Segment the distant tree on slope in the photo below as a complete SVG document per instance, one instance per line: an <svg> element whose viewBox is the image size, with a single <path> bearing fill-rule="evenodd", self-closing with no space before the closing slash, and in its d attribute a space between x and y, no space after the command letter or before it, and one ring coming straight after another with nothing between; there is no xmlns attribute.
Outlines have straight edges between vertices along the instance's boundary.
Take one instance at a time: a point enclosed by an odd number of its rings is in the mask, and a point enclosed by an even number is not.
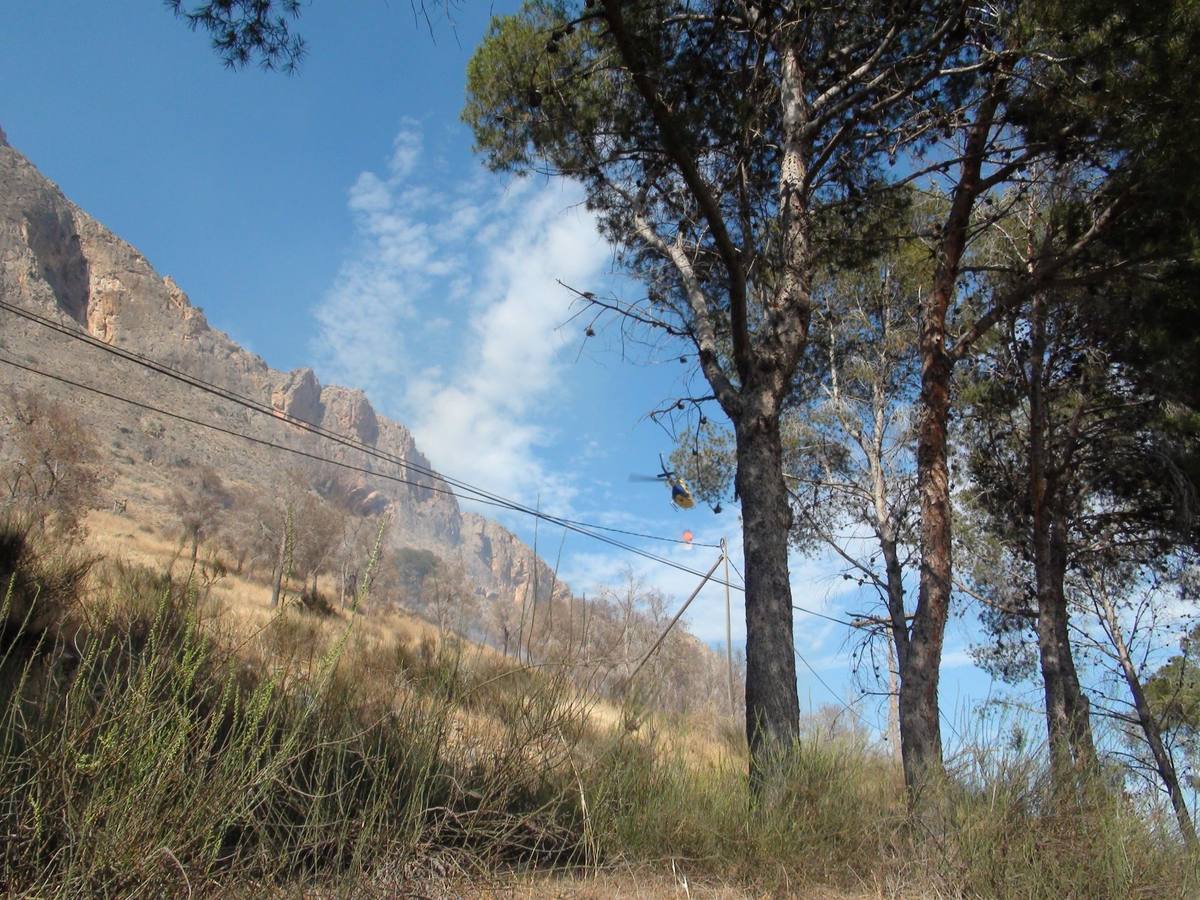
<svg viewBox="0 0 1200 900"><path fill-rule="evenodd" d="M233 504L233 497L218 472L210 466L202 465L181 471L169 494L169 506L181 524L183 539L191 544L191 562L195 565L201 543L216 536L220 530L226 513Z"/></svg>
<svg viewBox="0 0 1200 900"><path fill-rule="evenodd" d="M15 390L0 402L0 413L5 421L0 446L4 460L0 465L0 484L3 488L2 504L10 516L18 517L34 528L65 536L77 536L83 531L85 515L103 503L104 471L99 447L91 430L65 406L36 391Z"/></svg>

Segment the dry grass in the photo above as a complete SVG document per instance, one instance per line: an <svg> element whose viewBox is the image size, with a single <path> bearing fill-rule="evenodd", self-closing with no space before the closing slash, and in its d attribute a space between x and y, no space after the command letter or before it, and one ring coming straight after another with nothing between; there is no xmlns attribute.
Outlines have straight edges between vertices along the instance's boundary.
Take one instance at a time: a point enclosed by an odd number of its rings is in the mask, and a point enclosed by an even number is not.
<svg viewBox="0 0 1200 900"><path fill-rule="evenodd" d="M432 627L402 613L318 616L293 608L271 611L266 586L229 576L226 594L208 596L159 575L175 548L105 513L95 523L92 546L159 563L156 571L110 561L96 565L81 604L58 598L69 626L9 647L0 689L0 826L11 839L0 852L0 884L15 895L182 894L265 896L724 897L880 898L917 897L1111 898L1195 896L1198 867L1162 823L1141 818L1122 796L1100 790L1083 805L1061 803L1046 787L1044 768L1036 757L981 753L977 767L928 797L918 817L909 810L895 762L846 736L813 735L781 758L771 790L752 804L746 780L744 750L727 727L615 709L580 696L562 670L518 666L486 648L438 636ZM53 579L53 558L30 569L69 594L74 578Z"/></svg>
<svg viewBox="0 0 1200 900"><path fill-rule="evenodd" d="M210 583L204 583L204 569L190 574L190 559L178 542L138 525L147 511L130 506L124 515L105 510L92 510L87 519L89 549L106 559L173 573L177 578L191 575L202 583L207 620L226 646L237 647L244 657L261 663L266 643L291 630L291 640L308 648L305 660L311 666L353 619L354 626L342 656L346 666L361 669L363 684L388 680L397 653L425 654L426 658L452 649L465 669L490 672L498 687L538 668L522 666L491 647L441 633L435 625L393 605L374 607L369 615L357 616L339 609L326 619L298 614L281 618L281 611L270 606L271 586L261 579L225 570ZM599 697L571 693L596 733L607 734L633 729L698 766L718 766L745 759L745 748L729 744L730 722L723 718L694 716L682 721L645 710L632 711ZM497 736L497 721L484 704L475 703L457 712L452 732L456 740L490 741ZM318 580L318 587L331 596L337 591L332 577ZM285 584L285 595L296 597L303 586L293 583Z"/></svg>
<svg viewBox="0 0 1200 900"><path fill-rule="evenodd" d="M883 896L877 893L847 892L820 885L777 886L768 891L756 890L710 878L690 878L676 867L674 872L669 864L655 867L626 867L545 874L532 874L506 881L474 895L499 900L510 897L514 900L550 900L554 898L572 898L576 900L606 900L610 898L627 898L631 900L662 900L666 898L705 898L709 900L755 900L779 897L790 897L799 900L869 900Z"/></svg>

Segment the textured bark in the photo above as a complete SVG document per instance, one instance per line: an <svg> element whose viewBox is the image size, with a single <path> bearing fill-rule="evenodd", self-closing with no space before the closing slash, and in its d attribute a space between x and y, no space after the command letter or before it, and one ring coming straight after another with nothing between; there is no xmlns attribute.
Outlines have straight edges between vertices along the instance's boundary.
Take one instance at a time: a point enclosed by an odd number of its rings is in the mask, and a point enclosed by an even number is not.
<svg viewBox="0 0 1200 900"><path fill-rule="evenodd" d="M1065 591L1067 548L1066 499L1058 467L1052 463L1052 431L1045 393L1046 322L1044 301L1039 295L1033 300L1030 357L1030 422L1028 452L1033 554L1037 604L1037 630L1053 778L1060 787L1075 785L1077 774L1096 772L1097 762L1091 733L1088 702L1079 683L1069 636L1069 614Z"/></svg>
<svg viewBox="0 0 1200 900"><path fill-rule="evenodd" d="M920 514L919 538L921 561L918 595L906 660L901 664L900 714L905 780L910 791L928 776L941 776L943 770L938 701L939 672L952 588L952 529L947 444L951 380L954 358L946 347L946 317L955 290L968 235L972 209L982 187L980 177L984 154L999 98L995 94L983 104L969 133L960 173L937 250L934 280L930 291L921 298L919 350L921 362L920 418L917 434L917 477Z"/></svg>
<svg viewBox="0 0 1200 900"><path fill-rule="evenodd" d="M874 513L874 527L885 566L886 599L892 639L888 654L894 653L896 665L889 670L893 673L897 673L907 657L909 639L905 605L905 591L903 583L903 569L899 556L896 524L889 507L888 484L884 469L882 438L885 428L884 422L886 401L881 385L877 382L873 387L874 431L869 440L856 435L856 440L867 460L871 479L871 494Z"/></svg>
<svg viewBox="0 0 1200 900"><path fill-rule="evenodd" d="M892 639L890 652L896 653L897 672L907 658L909 640L904 602L903 570L900 562L895 539L889 535L882 535L880 539L881 552L885 562L887 601Z"/></svg>
<svg viewBox="0 0 1200 900"><path fill-rule="evenodd" d="M1037 628L1040 660L1044 686L1046 715L1053 777L1058 785L1066 787L1076 783L1079 774L1096 772L1097 762L1090 726L1089 703L1080 686L1069 639L1068 614L1058 573L1047 571L1048 583L1039 584Z"/></svg>
<svg viewBox="0 0 1200 900"><path fill-rule="evenodd" d="M945 623L944 613L939 619L928 616L915 620L906 663L900 667L900 698L899 705L902 758L906 784L912 791L925 781L942 773L942 750L938 703L939 673Z"/></svg>
<svg viewBox="0 0 1200 900"><path fill-rule="evenodd" d="M763 416L737 423L738 468L737 485L742 504L746 587L747 644L746 695L747 733L751 748L752 776L759 781L774 748L786 747L798 737L798 699L792 625L793 615L787 560L787 542L792 516L782 472L782 451L778 417Z"/></svg>
<svg viewBox="0 0 1200 900"><path fill-rule="evenodd" d="M951 592L952 542L947 445L951 363L945 351L945 314L953 281L924 301L921 343L922 366L921 419L918 432L917 457L921 561L918 599L906 655L900 665L900 715L905 782L911 790L927 777L942 773L942 750L938 703L940 665Z"/></svg>

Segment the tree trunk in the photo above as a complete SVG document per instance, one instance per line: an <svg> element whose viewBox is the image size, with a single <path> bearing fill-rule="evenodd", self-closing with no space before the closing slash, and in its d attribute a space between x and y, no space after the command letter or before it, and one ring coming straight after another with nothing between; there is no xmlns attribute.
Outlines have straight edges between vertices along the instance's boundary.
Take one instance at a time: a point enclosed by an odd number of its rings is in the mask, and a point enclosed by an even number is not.
<svg viewBox="0 0 1200 900"><path fill-rule="evenodd" d="M1065 585L1067 554L1064 487L1051 458L1051 425L1045 392L1046 323L1043 297L1035 296L1032 303L1029 384L1030 390L1028 460L1034 566L1037 602L1037 630L1053 781L1059 787L1069 787L1077 783L1077 775L1097 770L1096 755L1090 729L1088 702L1079 683L1070 642Z"/></svg>
<svg viewBox="0 0 1200 900"><path fill-rule="evenodd" d="M875 426L873 441L859 441L870 468L875 521L874 527L885 566L886 601L891 639L888 643L888 739L896 759L902 762L901 747L899 694L900 690L899 674L908 657L909 641L908 621L905 606L905 590L895 524L888 505L887 481L885 477L882 444L882 438L885 428L886 403L883 391L877 381L873 389Z"/></svg>
<svg viewBox="0 0 1200 900"><path fill-rule="evenodd" d="M893 645L890 641L887 645L888 651L888 683L889 687L888 706L888 719L887 736L894 759L902 764L899 707L899 684L897 664Z"/></svg>
<svg viewBox="0 0 1200 900"><path fill-rule="evenodd" d="M893 668L897 673L906 660L909 640L907 620L904 602L905 596L903 581L903 571L900 561L896 541L888 531L882 531L879 540L882 555L885 563L887 602L892 640L889 645L889 654L894 654L896 664Z"/></svg>
<svg viewBox="0 0 1200 900"><path fill-rule="evenodd" d="M900 701L902 681L899 677L909 657L909 634L904 602L903 570L899 558L896 541L885 528L880 534L880 546L885 563L887 600L890 624L891 640L888 644L889 695L888 736L892 751L903 765L902 749L906 745L901 734L901 720Z"/></svg>
<svg viewBox="0 0 1200 900"><path fill-rule="evenodd" d="M746 721L751 757L751 774L753 782L760 785L773 752L791 745L799 735L799 707L793 636L793 614L788 565L788 537L792 519L789 499L782 473L782 446L777 416L747 417L736 423L738 469L736 483L742 506L746 591Z"/></svg>
<svg viewBox="0 0 1200 900"><path fill-rule="evenodd" d="M1043 677L1047 724L1053 778L1057 785L1065 787L1075 783L1079 774L1095 771L1098 766L1090 727L1089 704L1081 688L1074 664L1068 629L1068 614L1061 584L1054 572L1049 584L1039 584L1037 628L1041 668Z"/></svg>
<svg viewBox="0 0 1200 900"><path fill-rule="evenodd" d="M1101 591L1101 600L1104 619L1116 650L1122 671L1132 696L1140 727L1154 758L1157 771L1167 791L1174 809L1182 837L1190 847L1196 848L1199 843L1193 821L1180 785L1173 759L1163 743L1160 729L1146 698L1141 681L1125 640L1116 612L1106 593Z"/></svg>
<svg viewBox="0 0 1200 900"><path fill-rule="evenodd" d="M1053 777L1056 784L1064 788L1076 783L1078 774L1095 772L1098 767L1090 725L1089 704L1079 682L1069 635L1069 614L1065 594L1065 553L1059 540L1049 533L1062 527L1048 523L1045 509L1035 519L1035 576L1037 583L1037 630L1040 662L1044 685L1045 707Z"/></svg>
<svg viewBox="0 0 1200 900"><path fill-rule="evenodd" d="M900 682L900 724L905 782L911 792L927 779L943 773L938 697L941 658L951 593L952 557L952 531L947 454L947 427L950 398L951 362L944 348L944 317L949 295L923 302L923 308L921 338L922 368L921 413L917 443L917 477L920 512L920 567L918 597L906 654L899 660Z"/></svg>
<svg viewBox="0 0 1200 900"><path fill-rule="evenodd" d="M972 209L981 189L980 175L999 96L993 94L982 104L968 134L960 172L936 254L934 280L930 290L921 298L919 349L922 367L917 440L917 478L920 514L919 538L921 562L918 596L906 658L900 663L900 711L905 780L910 792L925 778L943 774L938 698L939 671L952 589L952 528L947 448L951 377L954 359L946 347L946 317L955 291L968 234Z"/></svg>

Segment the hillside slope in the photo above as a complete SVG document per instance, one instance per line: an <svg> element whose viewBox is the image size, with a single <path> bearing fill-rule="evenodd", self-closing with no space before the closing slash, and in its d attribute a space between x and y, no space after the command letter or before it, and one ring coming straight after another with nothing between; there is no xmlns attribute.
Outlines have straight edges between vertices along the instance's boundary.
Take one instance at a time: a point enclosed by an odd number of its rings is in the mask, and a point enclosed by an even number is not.
<svg viewBox="0 0 1200 900"><path fill-rule="evenodd" d="M397 465L335 443L202 392L0 310L0 352L14 360L123 397L380 474L405 478L410 484L342 471L339 488L362 512L389 514L388 545L423 549L460 564L483 597L492 601L522 597L532 582L547 586L554 582L547 567L511 533L493 521L463 512L443 480L425 473L431 466L404 425L377 414L362 391L320 383L311 369L279 372L214 328L173 279L158 274L142 254L74 204L14 148L0 130L0 300L60 320L72 330L166 363L171 367L272 407L278 412L346 436L415 466ZM271 490L298 468L305 459L169 418L0 365L0 385L33 387L72 404L107 449L115 475L112 491L115 502L166 522L166 494L180 472L210 465L228 481Z"/></svg>

